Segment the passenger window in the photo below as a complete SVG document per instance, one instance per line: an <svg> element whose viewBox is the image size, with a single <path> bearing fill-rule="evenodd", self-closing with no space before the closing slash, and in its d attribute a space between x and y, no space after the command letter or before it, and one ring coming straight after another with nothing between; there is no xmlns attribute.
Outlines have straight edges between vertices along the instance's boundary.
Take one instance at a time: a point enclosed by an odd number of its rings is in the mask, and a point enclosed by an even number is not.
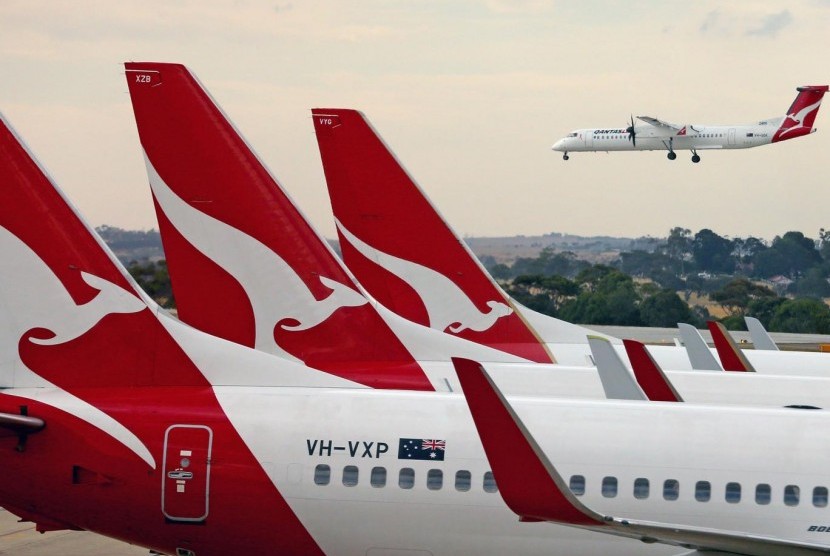
<svg viewBox="0 0 830 556"><path fill-rule="evenodd" d="M585 477L582 475L572 475L569 482L569 487L573 494L579 496L584 495L585 491Z"/></svg>
<svg viewBox="0 0 830 556"><path fill-rule="evenodd" d="M414 485L415 475L413 468L402 468L399 472L399 487L403 489L412 489Z"/></svg>
<svg viewBox="0 0 830 556"><path fill-rule="evenodd" d="M616 477L607 476L603 478L602 485L602 496L607 498L611 498L616 497L617 493L618 483Z"/></svg>
<svg viewBox="0 0 830 556"><path fill-rule="evenodd" d="M498 492L498 488L492 471L488 471L484 473L483 482L483 490L488 493L493 493Z"/></svg>
<svg viewBox="0 0 830 556"><path fill-rule="evenodd" d="M771 488L769 484L759 484L756 486L755 497L755 502L760 505L766 505L770 503L771 499Z"/></svg>
<svg viewBox="0 0 830 556"><path fill-rule="evenodd" d="M331 476L330 466L325 464L319 464L315 467L314 478L314 483L318 485L328 485L330 482L330 474Z"/></svg>
<svg viewBox="0 0 830 556"><path fill-rule="evenodd" d="M460 470L456 472L455 479L455 486L456 490L463 492L469 491L471 487L471 475L470 471L464 470Z"/></svg>
<svg viewBox="0 0 830 556"><path fill-rule="evenodd" d="M673 479L669 479L664 481L663 490L663 498L670 501L677 500L679 496L679 482Z"/></svg>
<svg viewBox="0 0 830 556"><path fill-rule="evenodd" d="M374 467L371 472L370 481L371 486L377 488L385 487L387 478L387 471L385 467Z"/></svg>
<svg viewBox="0 0 830 556"><path fill-rule="evenodd" d="M799 504L800 490L798 486L794 485L786 485L784 491L784 501L785 505L790 506L795 506Z"/></svg>
<svg viewBox="0 0 830 556"><path fill-rule="evenodd" d="M358 478L359 472L357 466L350 465L343 468L343 476L342 481L344 486L351 487L358 485Z"/></svg>
<svg viewBox="0 0 830 556"><path fill-rule="evenodd" d="M706 502L710 500L711 496L711 484L707 481L697 481L695 489L695 499L700 502Z"/></svg>
<svg viewBox="0 0 830 556"><path fill-rule="evenodd" d="M634 482L634 488L633 493L635 498L640 499L644 499L648 498L649 494L649 486L650 488L649 480L645 478L637 478Z"/></svg>
<svg viewBox="0 0 830 556"><path fill-rule="evenodd" d="M443 474L442 470L438 469L430 469L427 474L427 488L430 490L440 490L443 485Z"/></svg>
<svg viewBox="0 0 830 556"><path fill-rule="evenodd" d="M739 503L741 499L741 485L736 482L727 483L725 493L725 500L729 503Z"/></svg>
<svg viewBox="0 0 830 556"><path fill-rule="evenodd" d="M813 490L813 505L816 507L826 507L828 504L828 489L825 487L815 487Z"/></svg>

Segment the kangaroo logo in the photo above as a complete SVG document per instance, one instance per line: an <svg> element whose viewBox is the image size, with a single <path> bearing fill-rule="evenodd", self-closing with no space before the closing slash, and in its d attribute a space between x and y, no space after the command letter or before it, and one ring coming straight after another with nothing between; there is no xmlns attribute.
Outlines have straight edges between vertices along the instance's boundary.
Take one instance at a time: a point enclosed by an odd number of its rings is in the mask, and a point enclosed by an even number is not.
<svg viewBox="0 0 830 556"><path fill-rule="evenodd" d="M255 348L296 361L300 360L277 344L274 334L277 328L289 331L308 330L324 322L339 308L365 305L369 301L352 288L323 276L318 278L331 292L324 300L317 300L303 281L289 264L280 256L258 240L226 224L195 209L175 194L158 174L145 153L151 188L161 208L174 227L198 250L232 276L244 289L251 302L255 320ZM275 288L262 285L263 277L280 288L276 293Z"/></svg>
<svg viewBox="0 0 830 556"><path fill-rule="evenodd" d="M818 110L823 99L819 99L816 103L806 107L794 114L787 114L782 123L779 137L782 137L786 134L802 129L806 129L803 123L809 116L814 111Z"/></svg>
<svg viewBox="0 0 830 556"><path fill-rule="evenodd" d="M20 357L19 346L21 339L40 345L57 345L81 337L108 315L119 313L136 313L146 308L145 303L131 293L108 281L87 273L82 273L83 281L98 290L98 294L86 304L77 305L60 280L39 256L17 237L0 225L0 249L5 259L0 268L0 282L4 285L0 296L0 332L0 387L15 388L14 395L35 400L75 416L108 434L134 452L149 465L155 469L155 460L147 448L138 437L116 420L92 405L53 384L27 367ZM54 335L46 339L31 337L33 329L45 329ZM37 292L37 299L32 299L32 292Z"/></svg>
<svg viewBox="0 0 830 556"><path fill-rule="evenodd" d="M336 225L348 242L364 256L404 281L418 294L425 306L429 317L429 327L457 334L469 329L478 332L490 329L498 319L511 314L514 310L505 303L493 300L487 301L489 312L481 312L464 292L452 281L442 274L428 267L396 257L373 248L355 236L340 222L336 220Z"/></svg>

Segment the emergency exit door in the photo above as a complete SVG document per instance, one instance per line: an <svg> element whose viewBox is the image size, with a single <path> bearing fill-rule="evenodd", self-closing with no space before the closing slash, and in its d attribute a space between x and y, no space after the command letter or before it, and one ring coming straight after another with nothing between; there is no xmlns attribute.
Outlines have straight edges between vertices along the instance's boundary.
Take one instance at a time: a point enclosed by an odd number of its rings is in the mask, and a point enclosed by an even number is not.
<svg viewBox="0 0 830 556"><path fill-rule="evenodd" d="M168 520L181 522L200 522L206 520L209 510L210 461L212 445L212 430L206 425L171 425L165 433L164 448L162 490L162 513Z"/></svg>

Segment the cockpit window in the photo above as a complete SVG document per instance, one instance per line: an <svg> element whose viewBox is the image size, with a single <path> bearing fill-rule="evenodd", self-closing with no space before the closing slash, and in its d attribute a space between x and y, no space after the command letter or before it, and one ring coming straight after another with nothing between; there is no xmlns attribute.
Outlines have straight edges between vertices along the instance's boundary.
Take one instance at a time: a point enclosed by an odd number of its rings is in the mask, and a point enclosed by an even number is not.
<svg viewBox="0 0 830 556"><path fill-rule="evenodd" d="M578 135L574 132L575 133L569 133L567 136L567 138L573 138L577 136Z"/></svg>

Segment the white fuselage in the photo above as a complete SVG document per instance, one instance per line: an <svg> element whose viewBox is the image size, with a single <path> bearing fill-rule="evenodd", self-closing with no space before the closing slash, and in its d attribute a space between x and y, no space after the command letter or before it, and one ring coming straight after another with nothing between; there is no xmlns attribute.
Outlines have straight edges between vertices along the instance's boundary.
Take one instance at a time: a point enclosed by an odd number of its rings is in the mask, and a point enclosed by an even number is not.
<svg viewBox="0 0 830 556"><path fill-rule="evenodd" d="M778 117L747 125L707 125L693 124L682 126L681 130L643 123L634 126L636 146L632 140L629 131L623 127L580 129L569 134L555 143L551 149L562 152L638 151L657 150L673 151L678 150L736 149L756 147L770 143L782 120Z"/></svg>
<svg viewBox="0 0 830 556"><path fill-rule="evenodd" d="M484 491L485 474L490 468L462 395L302 388L216 388L217 395L228 416L305 526L327 554L397 554L396 550L422 550L417 554L537 554L566 553L593 554L612 545L594 542L600 537L543 524L519 523L496 493ZM602 513L828 544L827 534L808 528L827 525L822 488L830 486L830 453L823 446L830 415L827 411L707 407L685 404L592 401L515 397L509 400L547 455L568 480L573 475L585 476L585 502ZM398 457L398 445L402 438L445 440L444 461L413 461ZM614 540L612 554L653 553L654 547ZM619 489L615 497L602 496L603 477L616 477ZM649 479L650 491L644 498L634 498L633 484L637 478ZM676 500L664 499L663 488L666 480L678 480L679 492ZM754 493L758 485L770 485L771 498L768 504L757 504ZM710 482L710 500L700 501L695 497L697 481ZM740 484L740 501L726 501L726 484ZM315 484L320 465L328 466L328 484ZM401 470L412 470L414 478L410 487ZM788 484L798 488L799 498L795 504ZM375 477L385 476L385 483L372 485L373 468ZM460 477L469 471L469 489Z"/></svg>

